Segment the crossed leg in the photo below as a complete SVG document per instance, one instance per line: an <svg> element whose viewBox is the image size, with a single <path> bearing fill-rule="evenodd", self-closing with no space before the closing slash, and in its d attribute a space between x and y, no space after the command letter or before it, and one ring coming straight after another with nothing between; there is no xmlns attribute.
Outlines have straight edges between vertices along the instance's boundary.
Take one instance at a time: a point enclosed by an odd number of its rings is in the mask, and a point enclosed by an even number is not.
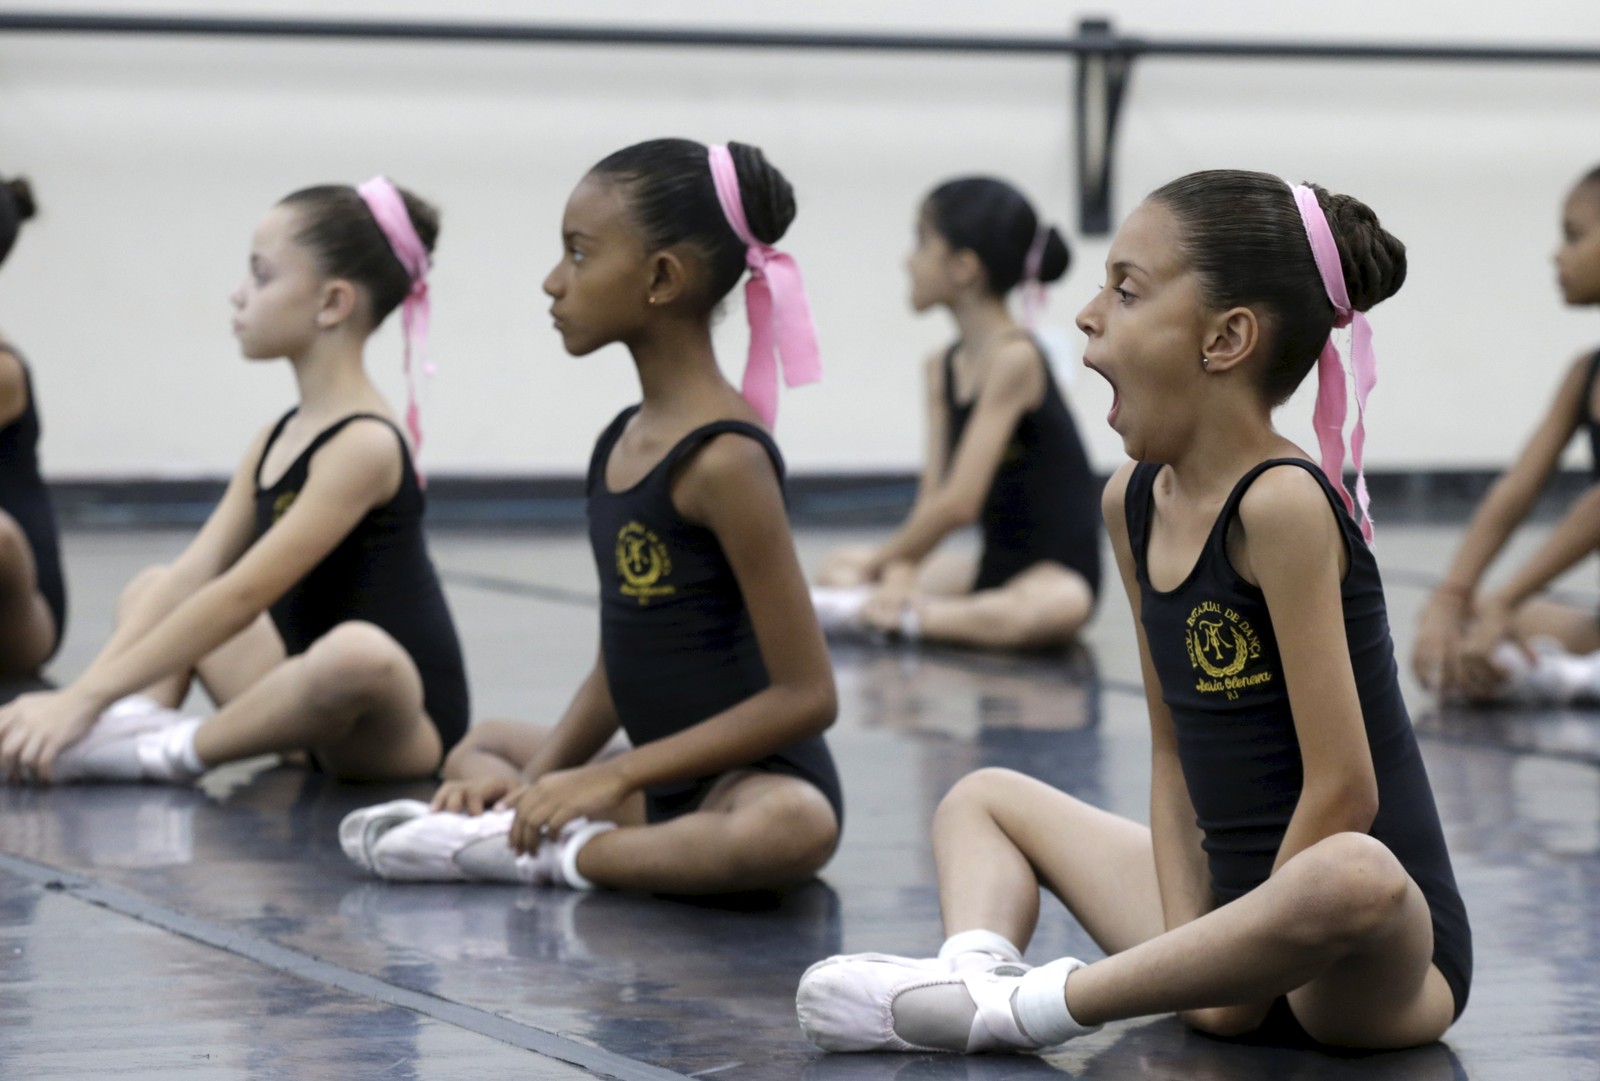
<svg viewBox="0 0 1600 1081"><path fill-rule="evenodd" d="M354 620L336 626L303 653L291 658L266 614L201 660L194 672L175 675L146 690L156 700L174 708L185 698L190 680L197 676L219 709L194 733L194 751L207 768L266 753L310 750L326 772L339 779L392 780L426 777L436 769L443 751L438 734L424 711L421 677L406 651L389 635L374 625ZM123 596L124 611L165 569L151 568L135 579Z"/></svg>
<svg viewBox="0 0 1600 1081"><path fill-rule="evenodd" d="M0 511L0 676L31 676L37 673L55 650L59 629L50 608L38 588L35 560L28 541L17 522L7 513Z"/></svg>
<svg viewBox="0 0 1600 1081"><path fill-rule="evenodd" d="M712 894L783 887L810 879L830 858L838 841L838 823L828 799L813 785L796 777L745 768L721 775L694 810L664 822L648 823L642 793L634 793L603 816L620 827L594 836L578 852L576 867L587 880L610 888L686 894ZM464 780L519 774L551 734L546 728L508 721L486 721L474 726L446 763L445 777Z"/></svg>
<svg viewBox="0 0 1600 1081"><path fill-rule="evenodd" d="M991 768L971 775L955 785L935 815L934 838L946 932L988 928L1024 946L1036 926L1039 884L1057 895L1109 956L1073 973L1064 992L1072 1018L1083 1024L1176 1011L1193 1027L1219 1035L1239 1035L1258 1027L1275 997L1286 994L1297 1019L1313 1038L1332 1045L1374 1049L1412 1046L1438 1039L1453 1020L1453 995L1431 958L1433 942L1429 909L1420 891L1388 849L1365 834L1338 834L1304 850L1252 893L1167 932L1164 927L1149 831L1019 774Z"/></svg>

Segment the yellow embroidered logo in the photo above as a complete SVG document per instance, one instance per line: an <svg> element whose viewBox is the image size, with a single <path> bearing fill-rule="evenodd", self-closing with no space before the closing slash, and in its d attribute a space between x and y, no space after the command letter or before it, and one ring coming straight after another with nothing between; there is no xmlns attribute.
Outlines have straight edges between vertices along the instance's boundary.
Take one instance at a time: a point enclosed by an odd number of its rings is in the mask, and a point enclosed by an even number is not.
<svg viewBox="0 0 1600 1081"><path fill-rule="evenodd" d="M673 585L662 583L662 579L671 574L672 564L666 547L655 534L636 521L632 521L619 530L615 550L618 573L622 581L620 590L623 595L637 597L642 607L652 599L673 595L676 591Z"/></svg>
<svg viewBox="0 0 1600 1081"><path fill-rule="evenodd" d="M289 491L278 496L274 502L272 512L274 524L283 517L297 497L297 491Z"/></svg>
<svg viewBox="0 0 1600 1081"><path fill-rule="evenodd" d="M1261 656L1261 642L1248 620L1235 610L1206 600L1193 609L1186 621L1185 633L1187 653L1192 667L1200 669L1195 688L1202 693L1224 693L1230 701L1237 699L1241 690L1271 683L1274 675L1270 669L1246 674L1246 668Z"/></svg>

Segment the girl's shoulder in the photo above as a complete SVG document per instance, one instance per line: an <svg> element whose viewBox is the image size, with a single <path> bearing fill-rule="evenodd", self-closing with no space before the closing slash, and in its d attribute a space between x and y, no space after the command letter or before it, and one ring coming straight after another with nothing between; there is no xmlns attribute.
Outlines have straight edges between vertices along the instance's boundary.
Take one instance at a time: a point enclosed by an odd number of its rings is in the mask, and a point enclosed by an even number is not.
<svg viewBox="0 0 1600 1081"><path fill-rule="evenodd" d="M1236 518L1247 538L1265 542L1275 547L1281 544L1291 549L1320 542L1341 532L1339 516L1342 510L1317 466L1308 460L1299 458L1282 458L1263 463L1246 475L1249 485L1235 495L1237 502Z"/></svg>

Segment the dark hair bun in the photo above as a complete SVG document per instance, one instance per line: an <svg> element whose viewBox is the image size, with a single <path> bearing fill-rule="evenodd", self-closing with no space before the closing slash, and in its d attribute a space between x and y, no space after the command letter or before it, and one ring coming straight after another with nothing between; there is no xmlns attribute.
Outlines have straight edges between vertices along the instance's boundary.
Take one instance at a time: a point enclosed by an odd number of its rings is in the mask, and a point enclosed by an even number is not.
<svg viewBox="0 0 1600 1081"><path fill-rule="evenodd" d="M1039 267L1039 280L1044 283L1054 282L1062 278L1069 269L1071 261L1071 253L1065 239L1056 227L1048 225Z"/></svg>
<svg viewBox="0 0 1600 1081"><path fill-rule="evenodd" d="M25 221L34 217L38 211L29 181L21 176L4 182L14 204L18 221Z"/></svg>
<svg viewBox="0 0 1600 1081"><path fill-rule="evenodd" d="M765 244L777 244L796 216L796 204L792 187L784 176L768 161L760 148L747 144L730 141L727 146L737 172L743 208L752 234Z"/></svg>
<svg viewBox="0 0 1600 1081"><path fill-rule="evenodd" d="M1346 286L1354 310L1366 311L1398 292L1407 277L1406 246L1382 227L1375 212L1363 202L1351 196L1330 193L1319 186L1308 182L1307 186L1315 192L1326 217L1340 255Z"/></svg>
<svg viewBox="0 0 1600 1081"><path fill-rule="evenodd" d="M434 251L440 229L440 215L437 207L403 187L397 187L418 237L430 254Z"/></svg>

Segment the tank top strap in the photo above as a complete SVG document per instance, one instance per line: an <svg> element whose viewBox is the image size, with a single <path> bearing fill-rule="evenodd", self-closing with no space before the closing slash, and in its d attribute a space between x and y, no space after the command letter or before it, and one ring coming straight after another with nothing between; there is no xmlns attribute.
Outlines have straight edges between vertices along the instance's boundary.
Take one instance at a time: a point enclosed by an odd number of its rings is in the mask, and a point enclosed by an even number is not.
<svg viewBox="0 0 1600 1081"><path fill-rule="evenodd" d="M749 422L729 419L712 422L695 429L684 436L668 453L662 464L662 475L670 479L683 462L694 454L709 440L720 434L733 433L743 435L755 441L765 450L775 469L781 486L785 478L786 468L780 451L768 432Z"/></svg>
<svg viewBox="0 0 1600 1081"><path fill-rule="evenodd" d="M1299 467L1311 475L1321 487L1344 537L1347 552L1352 550L1352 538L1361 539L1360 529L1345 507L1342 500L1318 465L1307 459L1295 457L1285 457L1266 460L1251 468L1236 484L1224 506L1208 543L1218 548L1224 555L1229 527L1246 493L1254 482L1269 469L1285 465Z"/></svg>
<svg viewBox="0 0 1600 1081"><path fill-rule="evenodd" d="M290 409L276 422L264 444L254 472L254 480L257 488L261 488L261 470L270 451L277 441L286 426L298 411L298 407Z"/></svg>
<svg viewBox="0 0 1600 1081"><path fill-rule="evenodd" d="M960 341L951 344L945 353L942 362L943 384L943 395L947 413L954 413L959 407L956 401L954 390L954 357L960 346Z"/></svg>
<svg viewBox="0 0 1600 1081"><path fill-rule="evenodd" d="M594 493L598 484L603 488L603 479L606 466L611 452L629 421L640 409L640 405L632 405L620 412L608 425L597 439L588 468L585 485L585 495Z"/></svg>
<svg viewBox="0 0 1600 1081"><path fill-rule="evenodd" d="M399 443L404 468L402 478L409 474L414 476L409 445L400 430L391 420L377 413L363 412L350 414L337 420L319 432L284 473L282 477L287 478L305 463L309 462L316 452L353 422L360 420L374 420L389 428L396 436ZM269 438L256 471L256 485L260 488L260 471L266 455L281 433L284 427L297 410L292 410L278 422Z"/></svg>
<svg viewBox="0 0 1600 1081"><path fill-rule="evenodd" d="M1124 514L1131 551L1139 578L1144 578L1146 552L1152 508L1152 498L1154 481L1161 467L1158 463L1136 462L1128 481L1124 496Z"/></svg>
<svg viewBox="0 0 1600 1081"><path fill-rule="evenodd" d="M1600 349L1597 349L1590 357L1580 402L1580 419L1585 422L1590 422L1593 412L1590 404L1597 377L1600 377Z"/></svg>

